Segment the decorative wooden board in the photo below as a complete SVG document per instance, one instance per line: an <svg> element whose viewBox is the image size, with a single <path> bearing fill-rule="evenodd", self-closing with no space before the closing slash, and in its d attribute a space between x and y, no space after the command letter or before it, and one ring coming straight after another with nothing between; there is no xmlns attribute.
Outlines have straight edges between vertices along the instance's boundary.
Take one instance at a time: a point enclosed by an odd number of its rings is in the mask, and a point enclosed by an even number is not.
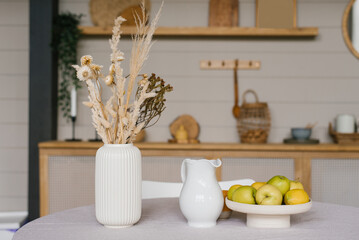
<svg viewBox="0 0 359 240"><path fill-rule="evenodd" d="M138 14L141 14L141 9L140 5L143 0L91 0L89 4L90 9L90 13L92 21L95 26L99 26L104 28L113 26L114 20L121 15L128 20L123 24L130 26L135 23L133 14L135 10ZM150 8L150 0L145 0L146 13L149 14Z"/></svg>
<svg viewBox="0 0 359 240"><path fill-rule="evenodd" d="M238 26L238 11L239 13L238 4L238 0L210 0L209 11L209 26L222 27L229 27Z"/></svg>
<svg viewBox="0 0 359 240"><path fill-rule="evenodd" d="M256 27L265 28L296 28L296 0L256 0Z"/></svg>

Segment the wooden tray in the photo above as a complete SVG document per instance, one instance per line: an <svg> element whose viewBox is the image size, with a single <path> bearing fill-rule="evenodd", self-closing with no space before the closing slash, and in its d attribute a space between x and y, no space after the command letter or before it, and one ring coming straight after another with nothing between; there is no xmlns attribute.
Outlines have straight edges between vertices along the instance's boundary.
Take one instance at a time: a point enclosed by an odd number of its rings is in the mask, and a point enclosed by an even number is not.
<svg viewBox="0 0 359 240"><path fill-rule="evenodd" d="M335 132L333 128L331 123L329 123L329 133L333 139L335 143L342 144L359 144L359 133L341 133Z"/></svg>

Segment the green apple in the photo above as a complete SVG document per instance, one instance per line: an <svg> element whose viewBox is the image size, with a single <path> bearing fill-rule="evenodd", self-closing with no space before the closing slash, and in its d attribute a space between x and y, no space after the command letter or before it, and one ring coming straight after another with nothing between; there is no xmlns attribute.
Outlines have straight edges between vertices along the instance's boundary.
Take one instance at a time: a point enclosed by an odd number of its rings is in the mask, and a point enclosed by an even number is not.
<svg viewBox="0 0 359 240"><path fill-rule="evenodd" d="M241 187L242 186L238 184L236 185L232 185L229 189L227 194L227 198L230 200L232 200L232 196L234 192L237 188Z"/></svg>
<svg viewBox="0 0 359 240"><path fill-rule="evenodd" d="M255 198L257 190L254 188L250 186L241 186L235 190L232 196L232 201L249 204L255 204Z"/></svg>
<svg viewBox="0 0 359 240"><path fill-rule="evenodd" d="M299 189L303 189L304 191L304 188L301 182L297 181L290 181L290 189L288 190Z"/></svg>
<svg viewBox="0 0 359 240"><path fill-rule="evenodd" d="M265 184L257 190L256 196L255 199L257 204L262 205L281 205L282 203L283 198L282 194L278 188L270 184Z"/></svg>
<svg viewBox="0 0 359 240"><path fill-rule="evenodd" d="M282 194L284 196L287 191L289 191L290 187L290 180L284 176L282 176L278 175L273 177L266 183L272 185L278 188Z"/></svg>

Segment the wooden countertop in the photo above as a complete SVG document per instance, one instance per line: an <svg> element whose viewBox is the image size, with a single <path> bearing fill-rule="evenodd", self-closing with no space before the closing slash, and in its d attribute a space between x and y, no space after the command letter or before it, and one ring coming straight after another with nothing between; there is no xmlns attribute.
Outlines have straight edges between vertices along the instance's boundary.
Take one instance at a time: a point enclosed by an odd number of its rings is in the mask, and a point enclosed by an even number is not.
<svg viewBox="0 0 359 240"><path fill-rule="evenodd" d="M292 152L290 151L301 152L359 152L359 145L343 145L327 143L323 144L306 145L306 144L298 145L300 144L285 144L279 143L257 144L224 143L210 143L188 144L177 144L162 142L144 142L142 143L134 143L139 148L145 150L149 149L154 150L209 150L232 151L277 151ZM103 144L102 142L76 142L54 141L50 141L48 142L43 142L39 143L39 148L44 149L96 149L100 148Z"/></svg>

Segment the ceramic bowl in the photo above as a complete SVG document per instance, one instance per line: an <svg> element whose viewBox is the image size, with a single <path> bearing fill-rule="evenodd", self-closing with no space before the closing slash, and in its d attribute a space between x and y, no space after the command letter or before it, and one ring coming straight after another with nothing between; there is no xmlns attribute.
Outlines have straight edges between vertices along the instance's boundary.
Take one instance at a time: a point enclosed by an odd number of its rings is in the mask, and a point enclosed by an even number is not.
<svg viewBox="0 0 359 240"><path fill-rule="evenodd" d="M311 128L292 128L291 131L292 137L295 139L302 140L306 140L310 138L312 130Z"/></svg>
<svg viewBox="0 0 359 240"><path fill-rule="evenodd" d="M246 223L248 227L259 228L290 228L290 215L295 214L307 212L312 206L312 202L311 200L307 203L303 204L291 205L265 205L245 204L231 201L226 198L226 205L234 211L245 213L247 214L247 221Z"/></svg>

